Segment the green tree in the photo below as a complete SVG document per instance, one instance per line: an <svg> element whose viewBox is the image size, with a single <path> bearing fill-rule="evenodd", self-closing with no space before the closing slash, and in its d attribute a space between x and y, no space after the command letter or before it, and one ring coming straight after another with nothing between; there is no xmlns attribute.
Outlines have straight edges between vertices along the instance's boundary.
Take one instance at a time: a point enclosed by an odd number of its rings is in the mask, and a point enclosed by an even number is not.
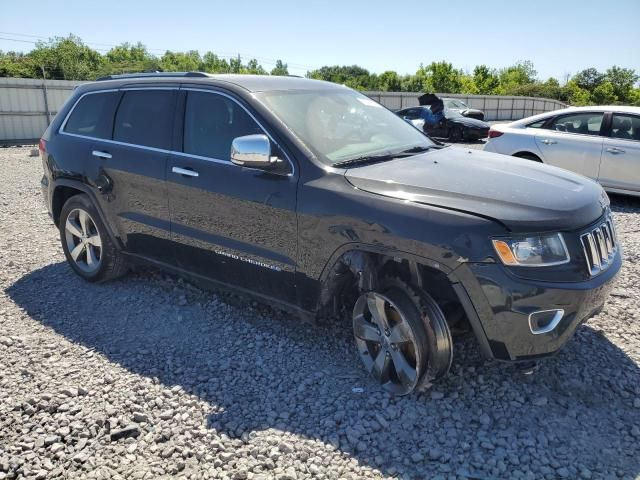
<svg viewBox="0 0 640 480"><path fill-rule="evenodd" d="M271 75L284 76L289 75L288 66L287 64L282 62L282 60L278 59L275 66L271 71Z"/></svg>
<svg viewBox="0 0 640 480"><path fill-rule="evenodd" d="M473 76L473 80L479 94L495 94L500 84L500 80L496 71L485 65L479 65L474 68Z"/></svg>
<svg viewBox="0 0 640 480"><path fill-rule="evenodd" d="M578 87L591 93L603 82L605 78L604 74L599 72L596 68L588 68L581 71L574 76L573 80Z"/></svg>
<svg viewBox="0 0 640 480"><path fill-rule="evenodd" d="M453 67L451 63L442 61L440 62L433 62L425 67L421 67L422 73L426 78L423 84L424 91L447 93L459 93L461 88L461 72Z"/></svg>
<svg viewBox="0 0 640 480"><path fill-rule="evenodd" d="M378 76L377 81L377 89L381 91L401 91L402 87L402 82L400 76L394 71L386 71Z"/></svg>
<svg viewBox="0 0 640 480"><path fill-rule="evenodd" d="M611 84L613 88L613 91L618 100L625 103L629 101L631 92L636 82L638 81L639 77L633 69L623 68L617 66L613 66L605 72L605 80Z"/></svg>
<svg viewBox="0 0 640 480"><path fill-rule="evenodd" d="M199 71L203 70L203 62L198 51L192 50L185 52L178 52L166 51L164 55L161 58L159 63L162 70L168 72L178 72Z"/></svg>
<svg viewBox="0 0 640 480"><path fill-rule="evenodd" d="M596 104L601 105L615 104L618 100L615 87L610 81L604 81L599 85L595 88L591 95L591 101Z"/></svg>
<svg viewBox="0 0 640 480"><path fill-rule="evenodd" d="M38 42L29 55L37 68L44 67L46 74L46 78L70 80L86 80L95 79L105 61L102 55L82 43L81 39L73 35L66 37L56 37L46 42Z"/></svg>
<svg viewBox="0 0 640 480"><path fill-rule="evenodd" d="M259 75L266 75L267 71L258 63L257 59L253 59L249 60L246 66L241 73L245 73Z"/></svg>
<svg viewBox="0 0 640 480"><path fill-rule="evenodd" d="M31 78L38 77L42 78L42 73L39 68L33 61L32 57L19 52L4 52L0 51L0 77L10 77Z"/></svg>
<svg viewBox="0 0 640 480"><path fill-rule="evenodd" d="M229 63L224 59L219 58L217 55L212 52L208 51L203 55L202 60L202 71L210 73L228 73L231 71Z"/></svg>
<svg viewBox="0 0 640 480"><path fill-rule="evenodd" d="M500 85L495 93L506 95L510 95L524 85L534 83L536 79L537 72L534 68L533 63L529 61L523 61L499 71L499 77Z"/></svg>
<svg viewBox="0 0 640 480"><path fill-rule="evenodd" d="M577 85L576 81L570 80L563 88L567 101L571 104L577 106L588 105L590 102L590 95L589 91L584 89Z"/></svg>
<svg viewBox="0 0 640 480"><path fill-rule="evenodd" d="M340 84L344 84L352 88L360 90L373 90L375 86L372 81L371 75L369 71L356 65L350 66L325 66L307 73L307 77L317 79L334 82Z"/></svg>

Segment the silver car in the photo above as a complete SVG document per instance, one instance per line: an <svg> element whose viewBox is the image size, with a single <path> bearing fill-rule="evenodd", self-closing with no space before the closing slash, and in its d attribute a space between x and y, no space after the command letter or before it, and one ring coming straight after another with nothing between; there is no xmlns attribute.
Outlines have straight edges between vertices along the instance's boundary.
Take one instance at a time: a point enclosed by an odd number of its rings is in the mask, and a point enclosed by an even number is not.
<svg viewBox="0 0 640 480"><path fill-rule="evenodd" d="M640 107L614 106L599 106L595 107L575 107L549 112L506 124L493 125L489 133L489 138L484 150L542 162L576 172L598 181L607 191L618 193L640 196Z"/></svg>

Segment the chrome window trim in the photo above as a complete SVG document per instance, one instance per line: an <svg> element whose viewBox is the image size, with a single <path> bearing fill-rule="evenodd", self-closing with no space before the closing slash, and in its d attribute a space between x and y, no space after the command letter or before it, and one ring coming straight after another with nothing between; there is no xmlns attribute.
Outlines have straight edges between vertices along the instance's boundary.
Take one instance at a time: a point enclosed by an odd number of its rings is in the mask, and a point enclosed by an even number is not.
<svg viewBox="0 0 640 480"><path fill-rule="evenodd" d="M65 132L60 132L60 134L80 138L96 141L105 142L111 144L122 146L131 147L162 153L169 154L174 153L170 150L162 149L158 148L123 142L107 139L103 139L99 138Z"/></svg>
<svg viewBox="0 0 640 480"><path fill-rule="evenodd" d="M200 88L164 87L153 87L129 87L94 90L83 93L75 102L65 117L58 131L59 134L90 140L104 142L115 145L131 147L162 153L203 160L218 164L232 166L236 168L243 168L254 171L255 170L264 171L259 169L248 167L241 167L228 160L202 156L179 151L163 149L113 140L67 132L64 130L69 119L75 109L79 103L85 96L93 94L135 90L172 90L195 91L220 95L230 99L240 106L258 125L269 139L280 148L291 167L291 171L285 176L292 177L296 174L295 165L286 152L275 140L249 110L232 96L220 91Z"/></svg>
<svg viewBox="0 0 640 480"><path fill-rule="evenodd" d="M284 155L291 167L291 172L286 175L288 176L295 176L295 166L293 162L289 157L287 153L272 136L257 118L243 105L235 98L227 93L216 90L191 87L181 87L180 90L185 91L191 91L200 92L218 95L228 98L242 108L256 123L267 137L276 145L277 145ZM234 165L238 167L229 160L226 160L186 153L187 152L173 152L200 159L213 161L217 163L226 163ZM186 110L186 101L185 103L185 112ZM184 131L184 124L183 126L183 133Z"/></svg>

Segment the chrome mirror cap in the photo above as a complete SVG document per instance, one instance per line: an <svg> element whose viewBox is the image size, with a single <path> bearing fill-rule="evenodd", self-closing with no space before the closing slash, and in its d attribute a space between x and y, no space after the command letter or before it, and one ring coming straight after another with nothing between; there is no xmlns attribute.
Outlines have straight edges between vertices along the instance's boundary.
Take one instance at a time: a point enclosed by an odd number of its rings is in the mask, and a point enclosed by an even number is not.
<svg viewBox="0 0 640 480"><path fill-rule="evenodd" d="M267 136L263 134L254 134L235 138L232 142L231 149L231 161L235 164L240 166L256 168L270 168L276 165L279 159L271 156L271 145Z"/></svg>

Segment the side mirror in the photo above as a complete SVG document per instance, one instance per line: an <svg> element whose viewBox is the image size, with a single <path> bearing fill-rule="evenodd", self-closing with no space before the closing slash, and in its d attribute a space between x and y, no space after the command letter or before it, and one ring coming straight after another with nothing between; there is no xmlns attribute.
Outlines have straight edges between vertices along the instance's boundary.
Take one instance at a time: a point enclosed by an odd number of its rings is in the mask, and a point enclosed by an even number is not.
<svg viewBox="0 0 640 480"><path fill-rule="evenodd" d="M254 134L235 138L232 142L231 149L231 162L240 166L263 169L269 169L273 168L281 161L276 157L271 157L271 146L269 138L263 134Z"/></svg>

